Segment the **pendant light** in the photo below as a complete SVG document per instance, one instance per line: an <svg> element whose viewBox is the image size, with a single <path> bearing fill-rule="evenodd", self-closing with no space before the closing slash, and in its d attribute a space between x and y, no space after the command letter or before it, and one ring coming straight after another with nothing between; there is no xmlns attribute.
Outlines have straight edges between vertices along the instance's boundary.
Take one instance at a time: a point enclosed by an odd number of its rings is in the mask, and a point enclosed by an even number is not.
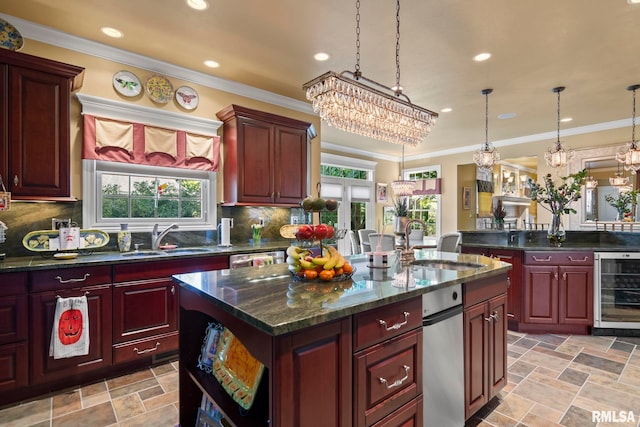
<svg viewBox="0 0 640 427"><path fill-rule="evenodd" d="M429 134L439 114L411 103L410 99L403 93L400 84L399 42L400 38L400 1L396 0L396 85L391 88L364 77L360 69L360 0L356 0L356 63L354 72L346 71L339 73L330 71L302 85L308 100L312 102L313 110L329 125L345 131L382 141L415 146Z"/></svg>
<svg viewBox="0 0 640 427"><path fill-rule="evenodd" d="M400 173L398 180L392 181L390 185L396 197L407 197L412 196L414 191L416 187L416 181L412 180L405 180L403 176L404 174L404 144L402 147L402 157Z"/></svg>
<svg viewBox="0 0 640 427"><path fill-rule="evenodd" d="M633 95L632 96L633 103L632 112L632 140L616 154L616 159L623 165L625 170L631 171L631 174L635 174L640 168L640 150L637 145L635 137L636 100L636 90L640 88L640 84L638 84L627 87L627 90L632 91Z"/></svg>
<svg viewBox="0 0 640 427"><path fill-rule="evenodd" d="M621 162L618 162L617 167L617 171L614 176L609 178L610 185L620 188L628 186L629 181L629 177L624 177L622 172L620 169Z"/></svg>
<svg viewBox="0 0 640 427"><path fill-rule="evenodd" d="M598 185L598 181L595 179L593 177L590 173L590 165L587 161L586 167L587 165L587 173L588 177L585 181L585 188L588 189L595 189Z"/></svg>
<svg viewBox="0 0 640 427"><path fill-rule="evenodd" d="M474 161L478 168L486 172L491 172L495 163L501 158L496 148L489 142L488 135L488 95L492 93L493 89L484 89L480 92L485 96L485 141L481 148L477 150L473 157Z"/></svg>
<svg viewBox="0 0 640 427"><path fill-rule="evenodd" d="M565 167L568 161L574 157L575 153L573 149L563 147L560 141L560 93L565 90L565 87L556 87L551 90L557 94L557 140L555 146L549 147L545 153L545 158L547 165L554 168Z"/></svg>

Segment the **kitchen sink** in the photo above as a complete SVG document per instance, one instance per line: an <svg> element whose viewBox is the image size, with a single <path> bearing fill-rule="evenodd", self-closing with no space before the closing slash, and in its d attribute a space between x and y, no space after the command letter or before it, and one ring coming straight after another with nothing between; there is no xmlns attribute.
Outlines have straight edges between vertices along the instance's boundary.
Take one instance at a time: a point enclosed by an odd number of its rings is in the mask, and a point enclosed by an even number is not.
<svg viewBox="0 0 640 427"><path fill-rule="evenodd" d="M206 253L211 252L213 251L209 248L178 248L174 249L170 249L163 251L167 254L171 254L173 255L178 254L187 254Z"/></svg>
<svg viewBox="0 0 640 427"><path fill-rule="evenodd" d="M146 251L135 251L123 253L121 255L125 257L143 257L154 256L165 255L165 252L160 251L156 251L148 250Z"/></svg>
<svg viewBox="0 0 640 427"><path fill-rule="evenodd" d="M435 269L440 269L462 271L471 270L483 267L485 266L482 264L472 263L458 262L442 260L415 260L412 265L423 267Z"/></svg>

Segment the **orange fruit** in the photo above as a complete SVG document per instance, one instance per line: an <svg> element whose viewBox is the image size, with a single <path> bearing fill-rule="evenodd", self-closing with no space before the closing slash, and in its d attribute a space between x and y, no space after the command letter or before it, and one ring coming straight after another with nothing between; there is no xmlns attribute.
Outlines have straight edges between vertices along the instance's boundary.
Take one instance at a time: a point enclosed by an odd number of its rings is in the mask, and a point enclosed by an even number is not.
<svg viewBox="0 0 640 427"><path fill-rule="evenodd" d="M319 274L319 278L324 281L329 281L333 279L334 275L334 271L332 270L322 270Z"/></svg>
<svg viewBox="0 0 640 427"><path fill-rule="evenodd" d="M341 268L334 268L335 276L339 276L343 274L344 274L344 270L341 266Z"/></svg>
<svg viewBox="0 0 640 427"><path fill-rule="evenodd" d="M318 277L318 273L316 270L306 269L308 270L304 270L304 278L308 280L312 280L317 278Z"/></svg>
<svg viewBox="0 0 640 427"><path fill-rule="evenodd" d="M353 267L347 262L345 262L342 268L344 272L345 273L349 274L349 273L353 272Z"/></svg>

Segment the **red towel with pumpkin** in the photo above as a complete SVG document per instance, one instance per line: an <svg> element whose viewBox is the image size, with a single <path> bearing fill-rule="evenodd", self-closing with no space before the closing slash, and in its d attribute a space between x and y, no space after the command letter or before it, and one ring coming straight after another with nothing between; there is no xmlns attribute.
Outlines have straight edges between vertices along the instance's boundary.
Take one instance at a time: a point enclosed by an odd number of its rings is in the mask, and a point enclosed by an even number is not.
<svg viewBox="0 0 640 427"><path fill-rule="evenodd" d="M57 299L49 351L49 355L56 359L73 357L83 355L87 355L89 351L89 330L88 307L86 295L81 297L64 298L58 297Z"/></svg>

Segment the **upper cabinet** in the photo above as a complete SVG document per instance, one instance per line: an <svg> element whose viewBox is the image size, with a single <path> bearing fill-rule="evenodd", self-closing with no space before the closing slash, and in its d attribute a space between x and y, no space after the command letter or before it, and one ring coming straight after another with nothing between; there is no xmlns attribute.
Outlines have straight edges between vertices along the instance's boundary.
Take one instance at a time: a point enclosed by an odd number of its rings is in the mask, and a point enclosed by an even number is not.
<svg viewBox="0 0 640 427"><path fill-rule="evenodd" d="M217 113L217 117L223 121L223 148L224 190L223 205L299 206L301 200L307 195L308 185L309 141L316 136L313 126L309 123L260 111L253 110L235 105L231 105Z"/></svg>
<svg viewBox="0 0 640 427"><path fill-rule="evenodd" d="M0 129L0 174L13 199L30 200L64 200L70 198L70 95L72 91L80 88L82 84L84 69L79 67L7 50L0 49Z"/></svg>

